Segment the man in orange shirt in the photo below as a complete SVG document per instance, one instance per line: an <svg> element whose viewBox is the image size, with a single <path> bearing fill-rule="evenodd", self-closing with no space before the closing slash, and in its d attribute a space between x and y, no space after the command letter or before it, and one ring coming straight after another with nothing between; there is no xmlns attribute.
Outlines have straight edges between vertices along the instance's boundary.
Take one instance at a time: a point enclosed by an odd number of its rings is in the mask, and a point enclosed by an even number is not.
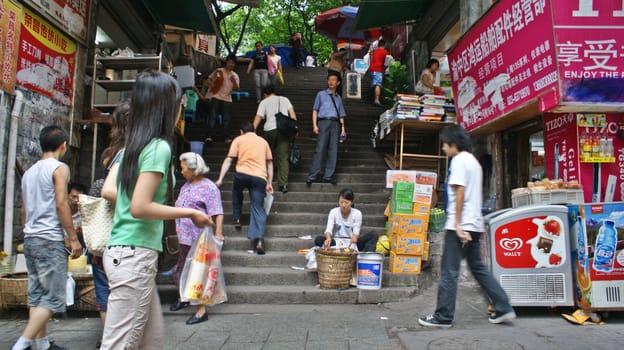
<svg viewBox="0 0 624 350"><path fill-rule="evenodd" d="M236 171L234 176L232 192L233 223L236 228L241 228L240 218L242 213L243 195L243 189L249 190L251 205L251 217L249 226L248 237L252 242L257 254L261 255L265 254L264 238L267 215L263 207L266 194L273 192L272 184L273 174L272 154L268 143L254 132L254 127L251 122L247 121L241 124L241 135L235 138L222 165L218 180L215 182L217 186L221 186L225 175L229 169L234 159L236 159Z"/></svg>

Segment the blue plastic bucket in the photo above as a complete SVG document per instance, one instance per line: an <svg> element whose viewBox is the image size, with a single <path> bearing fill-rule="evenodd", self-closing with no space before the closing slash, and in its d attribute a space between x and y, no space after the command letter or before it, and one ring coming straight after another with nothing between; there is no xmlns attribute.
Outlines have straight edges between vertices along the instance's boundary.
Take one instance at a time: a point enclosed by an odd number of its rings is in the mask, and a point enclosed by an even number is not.
<svg viewBox="0 0 624 350"><path fill-rule="evenodd" d="M203 155L203 151L204 143L203 141L190 141L190 148L191 152L198 153L196 154Z"/></svg>
<svg viewBox="0 0 624 350"><path fill-rule="evenodd" d="M363 289L376 290L381 288L383 264L383 255L379 253L365 252L360 252L357 257L357 289Z"/></svg>

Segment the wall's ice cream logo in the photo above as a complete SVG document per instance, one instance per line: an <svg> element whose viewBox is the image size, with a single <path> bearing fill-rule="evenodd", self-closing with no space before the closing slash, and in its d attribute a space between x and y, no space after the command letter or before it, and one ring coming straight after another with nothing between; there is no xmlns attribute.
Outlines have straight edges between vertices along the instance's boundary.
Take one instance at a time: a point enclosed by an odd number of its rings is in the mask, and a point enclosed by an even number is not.
<svg viewBox="0 0 624 350"><path fill-rule="evenodd" d="M523 241L519 238L504 238L499 241L499 245L504 249L508 251L515 251L519 249L523 246Z"/></svg>

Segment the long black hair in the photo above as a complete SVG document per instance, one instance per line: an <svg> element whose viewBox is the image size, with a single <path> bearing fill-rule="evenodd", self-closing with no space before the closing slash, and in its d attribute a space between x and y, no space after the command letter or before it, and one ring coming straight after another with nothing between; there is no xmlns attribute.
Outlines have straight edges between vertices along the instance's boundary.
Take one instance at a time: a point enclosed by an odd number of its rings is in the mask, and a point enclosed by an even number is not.
<svg viewBox="0 0 624 350"><path fill-rule="evenodd" d="M124 156L119 171L119 179L122 189L128 194L133 191L138 175L138 163L139 157L144 148L154 139L162 139L172 146L175 122L180 110L182 95L182 91L175 79L167 74L151 70L140 72L137 78L130 105L129 118L127 128Z"/></svg>

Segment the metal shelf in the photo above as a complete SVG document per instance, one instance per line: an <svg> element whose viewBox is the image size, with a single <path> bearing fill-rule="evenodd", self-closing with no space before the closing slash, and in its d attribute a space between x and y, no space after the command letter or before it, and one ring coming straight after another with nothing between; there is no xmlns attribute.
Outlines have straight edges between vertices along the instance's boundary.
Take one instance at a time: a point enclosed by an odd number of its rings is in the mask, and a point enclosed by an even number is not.
<svg viewBox="0 0 624 350"><path fill-rule="evenodd" d="M95 82L102 87L108 91L123 91L132 90L135 84L135 80L133 79L131 80L96 80Z"/></svg>
<svg viewBox="0 0 624 350"><path fill-rule="evenodd" d="M135 57L100 57L96 58L96 62L100 63L104 68L111 69L121 70L138 69L142 69L140 70L151 68L159 70L160 66L160 56L137 56Z"/></svg>

